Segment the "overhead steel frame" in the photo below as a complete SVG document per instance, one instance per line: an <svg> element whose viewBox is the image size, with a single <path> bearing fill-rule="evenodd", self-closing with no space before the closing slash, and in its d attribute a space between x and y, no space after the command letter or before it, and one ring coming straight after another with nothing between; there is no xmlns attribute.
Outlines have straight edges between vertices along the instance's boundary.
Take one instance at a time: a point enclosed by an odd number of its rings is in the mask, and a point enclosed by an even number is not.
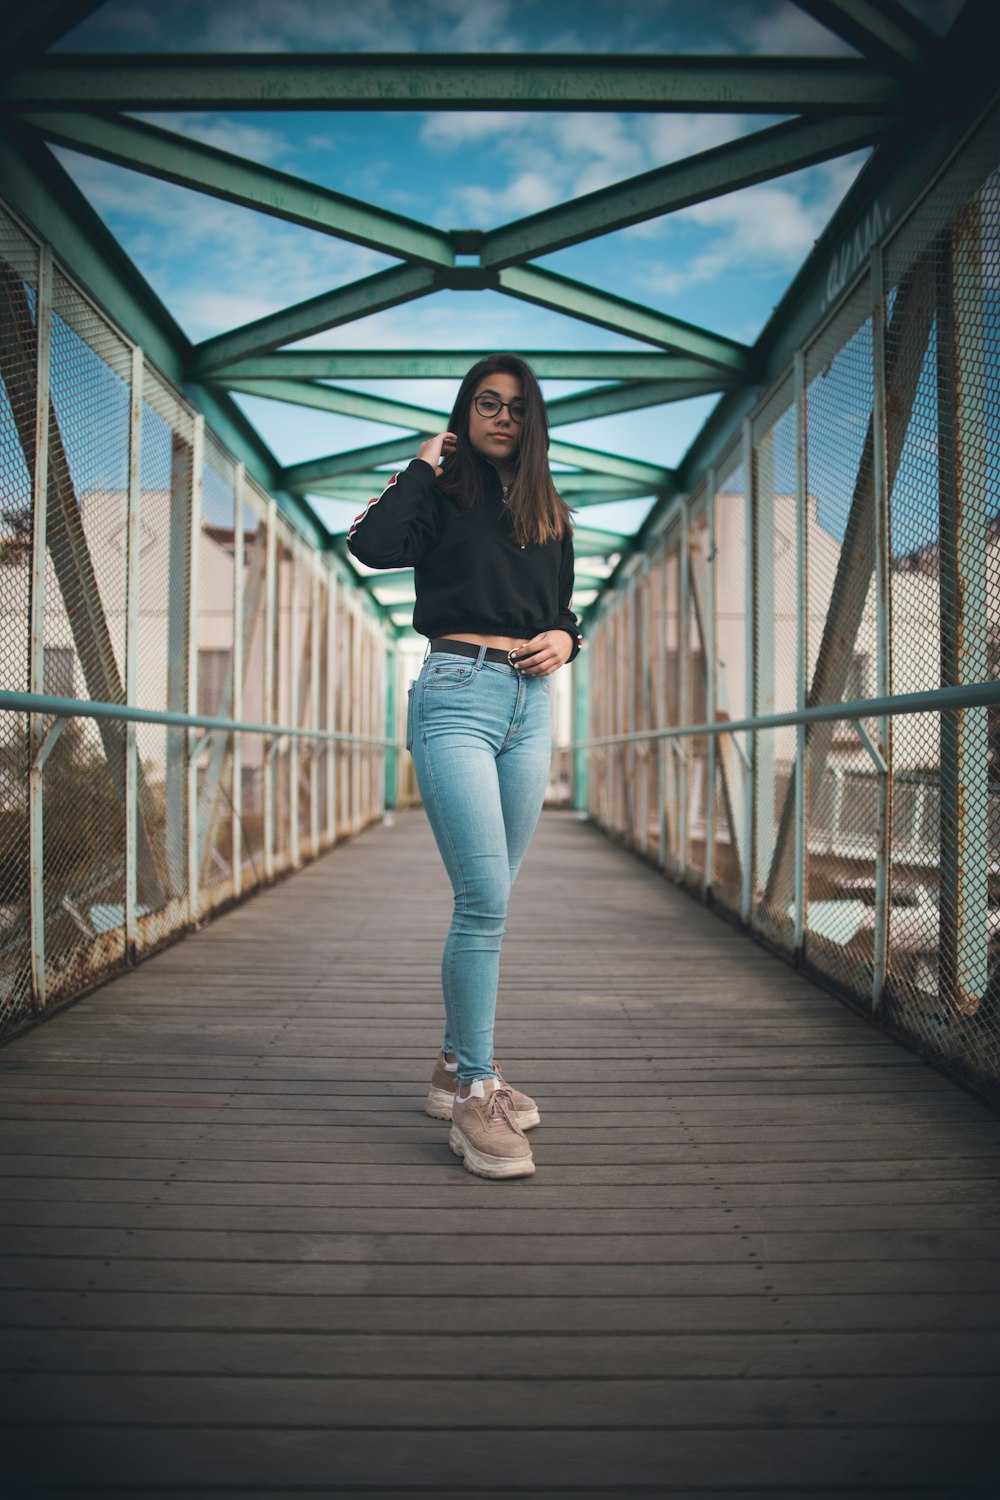
<svg viewBox="0 0 1000 1500"><path fill-rule="evenodd" d="M930 66L942 74L941 42L898 5L859 0L802 0L803 8L862 53L857 59L559 55L437 56L346 55L244 56L40 55L59 34L95 8L83 0L52 0L19 28L0 98L9 138L38 161L44 140L394 255L400 265L207 341L182 353L186 376L227 410L224 393L231 390L374 418L419 433L442 417L336 390L326 380L374 373L407 379L444 369L443 356L397 352L351 359L337 354L282 355L282 345L442 289L499 291L630 336L657 352L622 356L542 354L539 373L586 377L604 371L616 383L553 403L552 420L559 425L673 400L751 386L760 374L755 352L677 319L532 264L543 255L881 141L942 94L920 88ZM126 116L124 110L483 109L506 108L762 113L791 119L485 233L473 228L445 232ZM335 483L411 452L410 442L300 464L278 476L290 497L322 484L325 494L357 493ZM679 487L669 473L623 474L612 455L576 450L561 459L583 473L635 479L663 504ZM592 503L600 491L576 490L574 503ZM466 359L452 354L447 373L461 373Z"/></svg>

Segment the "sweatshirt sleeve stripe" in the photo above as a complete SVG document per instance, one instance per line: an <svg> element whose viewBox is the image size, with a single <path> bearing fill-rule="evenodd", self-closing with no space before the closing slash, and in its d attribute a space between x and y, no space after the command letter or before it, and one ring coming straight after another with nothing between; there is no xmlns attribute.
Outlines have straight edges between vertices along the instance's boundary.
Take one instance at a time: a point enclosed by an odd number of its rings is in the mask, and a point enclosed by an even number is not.
<svg viewBox="0 0 1000 1500"><path fill-rule="evenodd" d="M370 511L396 483L399 473L393 473L384 489L380 494L369 501L365 508L354 520L347 534L347 541L349 542L358 528Z"/></svg>

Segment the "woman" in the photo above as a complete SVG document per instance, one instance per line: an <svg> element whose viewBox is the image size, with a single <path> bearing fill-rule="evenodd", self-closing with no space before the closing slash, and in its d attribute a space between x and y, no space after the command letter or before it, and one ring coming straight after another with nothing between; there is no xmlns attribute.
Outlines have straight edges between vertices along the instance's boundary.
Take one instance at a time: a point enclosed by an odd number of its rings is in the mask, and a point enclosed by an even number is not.
<svg viewBox="0 0 1000 1500"><path fill-rule="evenodd" d="M450 1145L471 1172L492 1179L532 1174L535 1166L524 1131L540 1122L535 1102L506 1083L492 1054L501 943L512 885L540 814L552 753L547 679L580 650L579 624L571 609L573 553L569 508L557 493L548 467L548 423L540 389L530 366L513 355L495 355L474 365L462 382L446 431L423 441L415 458L353 524L348 547L363 563L376 568L414 566L416 595L413 626L431 642L419 676L410 691L407 733L421 795L454 891L454 913L441 964L447 1027L427 1098L427 1113L452 1121Z"/></svg>

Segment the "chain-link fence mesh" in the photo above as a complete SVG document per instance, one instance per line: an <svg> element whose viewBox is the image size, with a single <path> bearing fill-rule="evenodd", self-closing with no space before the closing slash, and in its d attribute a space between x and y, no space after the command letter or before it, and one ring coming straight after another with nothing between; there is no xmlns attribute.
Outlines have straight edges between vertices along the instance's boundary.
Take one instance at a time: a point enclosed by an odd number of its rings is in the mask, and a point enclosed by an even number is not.
<svg viewBox="0 0 1000 1500"><path fill-rule="evenodd" d="M49 567L45 599L43 690L54 692L57 678L61 695L124 704L127 580L131 349L58 270L53 274L50 378L49 477L46 533ZM125 884L125 730L122 722L79 719L68 722L45 765L42 779L46 981L52 998L72 992L123 957ZM149 840L141 839L142 889L146 898L159 894L159 878ZM84 830L80 826L80 807L89 810Z"/></svg>
<svg viewBox="0 0 1000 1500"><path fill-rule="evenodd" d="M29 614L31 593L34 457L37 378L37 346L36 329L39 250L7 215L0 213L0 273L3 319L0 329L0 623L0 687L8 691L29 690ZM31 1013L31 916L29 882L29 749L25 718L17 714L0 715L0 1032Z"/></svg>
<svg viewBox="0 0 1000 1500"><path fill-rule="evenodd" d="M708 584L709 540L706 489L703 484L692 496L686 540L687 560L686 670L684 716L689 724L705 723L708 716ZM689 736L681 742L685 759L686 799L686 871L695 875L697 884L701 885L706 868L709 785L709 749L707 736Z"/></svg>
<svg viewBox="0 0 1000 1500"><path fill-rule="evenodd" d="M900 393L888 423L890 502L893 687L902 692L996 679L1000 660L1000 577L997 479L1000 472L1000 342L997 295L1000 254L1000 176L995 169L995 134L983 133L952 174L946 174L890 244L884 263L889 312L886 342L887 385L894 379ZM972 707L936 715L911 715L893 724L892 904L885 1011L894 1025L974 1080L1000 1075L1000 912L1000 774L996 751L996 710Z"/></svg>
<svg viewBox="0 0 1000 1500"><path fill-rule="evenodd" d="M798 568L800 525L796 475L796 412L793 383L790 377L780 384L752 421L754 549L754 714L764 717L791 712L797 707L798 643L801 616ZM785 948L792 947L792 850L788 836L790 810L795 797L796 731L788 727L755 734L752 852L754 920L773 942Z"/></svg>
<svg viewBox="0 0 1000 1500"><path fill-rule="evenodd" d="M807 703L821 704L870 698L877 694L875 434L872 283L866 275L805 353L807 615ZM873 917L880 776L853 723L845 720L811 726L807 732L806 803L807 851L805 948L811 964L861 994L871 987L874 944Z"/></svg>
<svg viewBox="0 0 1000 1500"><path fill-rule="evenodd" d="M288 726L317 727L331 730L336 691L347 732L383 736L385 630L368 606L352 599L344 657L333 662L328 647L330 571L282 520L269 566L268 498L207 430L183 398L158 375L57 265L44 283L45 248L0 209L0 690L123 705L130 681L134 706L159 713L202 715L273 723L276 735L234 734L104 718L33 716L7 711L0 714L0 1035L9 1034L40 1008L79 993L222 903L287 866L295 836L301 858L381 814L385 752L366 748L336 820L325 770L330 757L297 737L298 787L291 788ZM48 445L45 508L35 513L34 482L39 431ZM34 679L30 667L33 562L40 619ZM201 480L201 519L195 556L190 543L197 479ZM243 614L241 682L235 676L237 607ZM44 564L31 553L36 526L45 528ZM50 347L37 338L50 313ZM197 579L196 610L191 609L191 577Z"/></svg>
<svg viewBox="0 0 1000 1500"><path fill-rule="evenodd" d="M197 610L196 713L209 717L232 718L234 702L234 546L237 504L235 464L210 433L205 433L202 469L201 510L196 571L198 583ZM230 898L233 890L233 736L213 730L196 756L197 804L196 828L199 901L207 909Z"/></svg>
<svg viewBox="0 0 1000 1500"><path fill-rule="evenodd" d="M188 698L188 659L194 423L190 412L169 387L150 369L145 369L141 411L141 455L138 491L139 512L136 665L137 701L140 707L186 713ZM185 730L162 725L140 724L135 728L142 786L145 790L143 818L160 879L159 900L138 902L143 946L157 946L187 920L187 755Z"/></svg>
<svg viewBox="0 0 1000 1500"><path fill-rule="evenodd" d="M715 670L716 721L738 720L747 714L747 598L746 558L747 478L743 442L735 441L717 469L717 489L714 499L714 542L713 551L716 653ZM735 914L741 911L748 825L744 815L747 772L740 752L746 736L719 734L716 739L713 875L712 891L720 904Z"/></svg>
<svg viewBox="0 0 1000 1500"><path fill-rule="evenodd" d="M1000 111L994 110L932 185L765 398L714 470L714 551L694 531L700 495L688 497L688 606L675 534L668 533L663 567L665 646L662 688L668 724L702 722L694 691L708 637L699 610L705 557L713 568L716 720L796 712L800 695L807 708L996 681L1000 668L1000 179L996 166ZM963 1076L995 1091L1000 1081L1000 710L972 707L809 724L801 772L796 725L755 729L751 757L740 751L744 736L716 735L711 869L706 871L699 821L697 741L676 739L665 754L666 869L696 885L787 953L800 942L803 961L838 987L877 1009L887 1024ZM622 620L635 579L609 599L589 628L591 736L646 730L645 696L625 712L608 712L596 677L630 667L621 654ZM590 807L599 822L648 851L614 792L613 768L622 749L610 745L590 755ZM746 637L746 576L753 586L753 633ZM752 477L752 525L746 534L746 491ZM754 691L744 696L749 653Z"/></svg>

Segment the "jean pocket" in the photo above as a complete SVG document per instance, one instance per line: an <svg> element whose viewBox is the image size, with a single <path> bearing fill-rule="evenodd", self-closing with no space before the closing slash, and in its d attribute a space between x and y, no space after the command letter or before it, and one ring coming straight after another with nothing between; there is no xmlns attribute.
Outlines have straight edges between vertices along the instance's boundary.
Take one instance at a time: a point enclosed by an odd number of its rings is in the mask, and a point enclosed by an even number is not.
<svg viewBox="0 0 1000 1500"><path fill-rule="evenodd" d="M413 710L415 681L411 681L408 686L407 693L406 727L405 732L405 747L407 751L412 751L413 741Z"/></svg>
<svg viewBox="0 0 1000 1500"><path fill-rule="evenodd" d="M436 665L425 668L424 683L424 691L435 692L441 690L460 688L471 682L475 674L475 664L471 662L467 664L451 663Z"/></svg>

